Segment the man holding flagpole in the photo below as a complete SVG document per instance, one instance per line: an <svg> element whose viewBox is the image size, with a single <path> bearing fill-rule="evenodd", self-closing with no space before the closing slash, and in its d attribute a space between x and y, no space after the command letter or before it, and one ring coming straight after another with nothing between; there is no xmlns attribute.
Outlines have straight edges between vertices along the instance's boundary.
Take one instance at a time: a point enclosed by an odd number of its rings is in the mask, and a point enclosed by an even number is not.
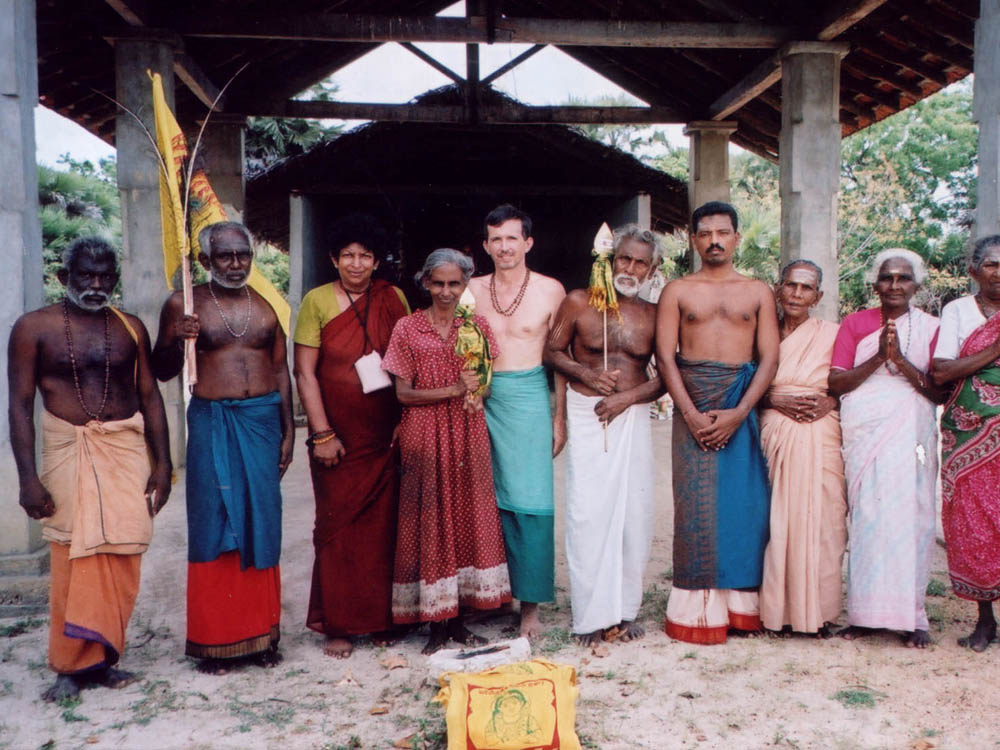
<svg viewBox="0 0 1000 750"><path fill-rule="evenodd" d="M613 286L598 290L606 308L599 312L590 302L595 290L580 289L570 292L560 307L547 344L545 361L571 381L567 393L568 460L566 506L566 547L570 578L573 634L581 645L594 645L605 635L627 641L643 636L643 630L635 621L642 599L642 580L652 541L654 505L654 473L651 430L647 404L665 392L659 377L649 378L646 371L654 349L656 307L638 297L640 287L658 265L661 253L657 235L632 223L615 232L610 272ZM597 266L608 262L599 257Z"/></svg>
<svg viewBox="0 0 1000 750"><path fill-rule="evenodd" d="M193 288L193 315L185 315L182 294L175 291L162 308L158 338L152 354L153 373L164 382L178 375L183 367L186 340L196 341L198 377L188 411L187 490L188 533L187 655L202 659L200 670L221 675L228 670L227 660L253 655L262 666L272 666L278 662L280 591L281 499L279 481L291 461L294 432L285 334L273 307L248 284L253 260L250 233L239 223L219 221L202 229L198 236L199 260L210 274L210 281Z"/></svg>

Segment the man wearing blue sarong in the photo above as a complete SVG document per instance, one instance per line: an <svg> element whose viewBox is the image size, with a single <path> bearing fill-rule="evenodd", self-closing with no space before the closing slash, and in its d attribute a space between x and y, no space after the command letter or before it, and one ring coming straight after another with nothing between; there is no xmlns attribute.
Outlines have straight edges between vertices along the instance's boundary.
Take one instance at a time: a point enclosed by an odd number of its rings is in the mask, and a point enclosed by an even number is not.
<svg viewBox="0 0 1000 750"><path fill-rule="evenodd" d="M476 299L476 312L486 318L497 339L500 356L496 359L490 397L484 402L490 438L495 489L501 520L513 596L521 602L521 636L536 637L541 631L537 604L554 600L554 519L552 458L565 444L565 400L557 397L555 424L551 415L548 382L542 363L543 348L556 312L566 293L557 280L528 270L524 258L533 245L530 216L511 205L501 205L486 216L484 248L494 262L494 273L470 280L469 287ZM557 393L563 390L561 378L556 378Z"/></svg>
<svg viewBox="0 0 1000 750"><path fill-rule="evenodd" d="M248 232L240 225L227 222L209 225L198 237L203 250L200 259L212 276L209 282L194 288L194 315L184 315L182 297L176 292L163 306L158 341L153 352L153 371L161 381L177 376L182 366L184 339L197 340L197 381L188 411L188 435L186 481L188 530L187 655L200 659L200 670L220 675L228 670L228 660L253 656L261 666L272 666L279 661L281 508L279 481L291 460L294 435L284 333L271 306L246 284L253 258Z"/></svg>
<svg viewBox="0 0 1000 750"><path fill-rule="evenodd" d="M776 372L780 344L774 296L765 284L740 275L733 266L733 256L739 243L737 212L726 203L712 202L697 208L692 217L692 242L703 262L702 270L668 284L659 301L657 319L657 364L675 405L672 440L674 505L673 586L668 603L665 631L673 638L700 644L723 643L730 629L753 632L760 629L758 593L769 526L769 493L767 468L761 449L755 406L766 391Z"/></svg>

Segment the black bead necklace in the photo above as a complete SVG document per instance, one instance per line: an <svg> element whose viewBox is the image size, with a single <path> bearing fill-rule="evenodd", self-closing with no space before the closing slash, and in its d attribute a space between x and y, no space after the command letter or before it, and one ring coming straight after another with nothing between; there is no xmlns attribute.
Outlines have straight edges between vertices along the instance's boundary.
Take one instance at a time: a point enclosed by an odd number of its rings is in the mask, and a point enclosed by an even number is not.
<svg viewBox="0 0 1000 750"><path fill-rule="evenodd" d="M84 412L94 420L102 421L101 414L105 409L108 399L110 386L111 354L110 316L107 305L103 308L104 316L105 360L105 376L102 402L96 413L89 409L84 400L79 378L70 323L68 300L63 298L63 313L65 334L75 389L78 400Z"/></svg>

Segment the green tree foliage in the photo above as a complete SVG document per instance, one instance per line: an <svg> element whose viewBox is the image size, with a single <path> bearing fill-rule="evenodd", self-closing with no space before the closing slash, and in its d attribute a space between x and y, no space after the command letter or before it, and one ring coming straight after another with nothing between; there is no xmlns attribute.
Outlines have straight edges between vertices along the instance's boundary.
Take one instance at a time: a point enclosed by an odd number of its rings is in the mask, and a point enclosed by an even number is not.
<svg viewBox="0 0 1000 750"><path fill-rule="evenodd" d="M303 153L319 143L336 138L342 131L342 126L325 124L321 121L297 118L250 117L248 123L245 140L246 165L247 175L252 176L266 169L273 164L285 158ZM337 85L331 82L323 81L309 89L306 97L311 100L332 101L337 91Z"/></svg>
<svg viewBox="0 0 1000 750"><path fill-rule="evenodd" d="M121 227L118 190L115 184L115 159L102 159L97 167L90 161L78 162L65 153L58 163L67 168L62 171L46 166L38 166L39 200L39 215L42 231L45 295L49 303L62 297L62 287L55 276L62 263L61 256L64 249L76 239L83 236L96 235L105 237L116 247L120 247Z"/></svg>

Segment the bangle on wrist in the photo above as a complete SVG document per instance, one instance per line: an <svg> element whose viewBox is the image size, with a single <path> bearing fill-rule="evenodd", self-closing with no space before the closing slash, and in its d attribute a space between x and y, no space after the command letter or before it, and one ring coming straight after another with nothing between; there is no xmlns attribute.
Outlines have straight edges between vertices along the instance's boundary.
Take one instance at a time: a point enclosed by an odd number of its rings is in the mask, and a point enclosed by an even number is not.
<svg viewBox="0 0 1000 750"><path fill-rule="evenodd" d="M312 447L329 441L334 439L337 437L335 431L332 429L316 432L309 435L305 442L308 447Z"/></svg>

